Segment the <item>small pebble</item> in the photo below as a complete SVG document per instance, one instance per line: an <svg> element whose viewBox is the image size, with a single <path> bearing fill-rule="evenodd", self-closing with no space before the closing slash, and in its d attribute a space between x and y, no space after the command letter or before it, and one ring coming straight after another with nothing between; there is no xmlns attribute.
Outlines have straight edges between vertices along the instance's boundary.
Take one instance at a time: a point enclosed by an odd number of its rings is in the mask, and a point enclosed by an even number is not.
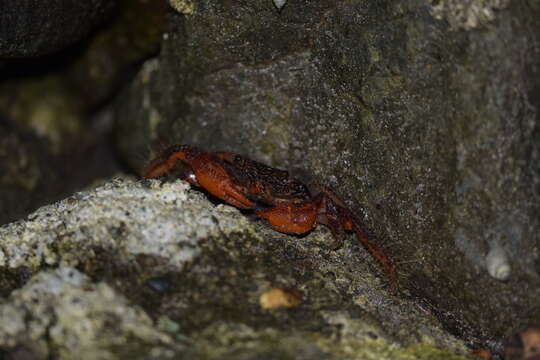
<svg viewBox="0 0 540 360"><path fill-rule="evenodd" d="M259 299L260 306L264 309L270 309L284 307L288 308L292 307L296 307L302 303L301 294L296 290L286 290L278 288L274 288L267 291L262 294Z"/></svg>

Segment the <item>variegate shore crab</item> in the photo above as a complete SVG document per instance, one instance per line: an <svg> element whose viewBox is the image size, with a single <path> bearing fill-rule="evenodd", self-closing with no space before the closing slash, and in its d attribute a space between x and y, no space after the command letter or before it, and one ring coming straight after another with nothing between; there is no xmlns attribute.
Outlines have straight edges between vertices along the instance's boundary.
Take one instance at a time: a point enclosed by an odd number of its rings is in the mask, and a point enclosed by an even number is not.
<svg viewBox="0 0 540 360"><path fill-rule="evenodd" d="M180 177L193 185L201 188L227 203L242 209L251 209L261 218L265 219L275 230L285 233L300 234L310 231L319 223L324 224L329 227L338 246L342 243L345 231L354 231L361 242L386 271L390 279L391 288L395 290L397 286L395 266L379 247L373 244L369 232L332 190L324 186L308 186L296 179L290 177L287 171L277 169L230 152L208 152L191 145L174 145L165 149L149 164L143 174L144 178L155 178L171 170L180 161L186 166Z"/></svg>

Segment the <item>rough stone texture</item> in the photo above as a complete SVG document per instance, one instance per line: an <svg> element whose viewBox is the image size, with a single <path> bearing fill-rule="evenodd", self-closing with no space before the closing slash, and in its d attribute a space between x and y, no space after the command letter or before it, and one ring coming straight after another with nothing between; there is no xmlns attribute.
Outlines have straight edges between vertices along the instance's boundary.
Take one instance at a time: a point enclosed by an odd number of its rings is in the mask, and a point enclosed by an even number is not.
<svg viewBox="0 0 540 360"><path fill-rule="evenodd" d="M171 7L180 13L186 15L190 15L194 12L195 8L195 3L191 0L170 0L169 3Z"/></svg>
<svg viewBox="0 0 540 360"><path fill-rule="evenodd" d="M116 179L94 190L78 193L67 199L39 209L29 219L0 227L0 289L5 296L0 305L0 321L5 324L0 331L0 349L11 356L22 352L34 354L33 358L71 359L75 353L81 359L152 358L223 359L253 358L266 359L462 359L467 350L464 342L447 333L434 315L418 301L388 295L385 278L377 279L378 267L363 248L353 241L337 252L328 250L325 244L330 241L331 234L322 227L301 238L274 232L259 221L251 221L234 208L223 204L216 205L181 181L161 183L155 180L136 183L130 180ZM296 289L302 294L303 303L291 309L261 309L258 296L274 287Z"/></svg>
<svg viewBox="0 0 540 360"><path fill-rule="evenodd" d="M20 352L22 348L31 353L34 359L58 358L63 359L106 359L117 358L118 348L125 354L149 353L148 358L172 358L167 346L173 341L166 333L157 329L148 315L139 309L130 305L126 299L119 295L109 286L103 283L94 284L85 276L75 269L67 267L61 267L56 270L37 274L21 289L15 291L0 304L0 321L3 325L0 329L0 342L5 349L13 349L12 353Z"/></svg>
<svg viewBox="0 0 540 360"><path fill-rule="evenodd" d="M46 2L38 0L3 0L0 15L0 58L25 58L48 54L62 49L76 42L88 34L98 23L102 23L114 7L115 1L99 0L51 0Z"/></svg>
<svg viewBox="0 0 540 360"><path fill-rule="evenodd" d="M444 0L440 1L436 0L430 0L429 2L432 6L430 10L434 17L438 19L446 19L453 30L463 29L469 30L486 26L491 22L495 21L497 12L505 8L510 4L510 0Z"/></svg>
<svg viewBox="0 0 540 360"><path fill-rule="evenodd" d="M60 264L74 266L90 259L95 255L91 251L85 252L87 246L100 247L106 250L110 248L123 249L125 254L124 262L130 261L138 254L161 256L168 259L169 265L177 268L196 254L193 241L210 236L219 234L219 229L212 219L212 214L203 212L203 208L184 209L178 214L171 211L166 215L160 212L171 210L166 206L172 206L176 209L187 200L186 190L188 183L178 183L173 186L167 185L158 192L152 192L140 186L124 187L121 179L89 193L78 193L65 200L50 206L43 207L29 216L29 222L16 222L8 225L0 230L3 241L0 247L0 265L15 268L23 266L32 266L39 268L45 264L52 265ZM66 247L76 247L84 251L74 254L61 252ZM118 237L124 237L120 244L116 243ZM132 236L126 236L127 226ZM179 232L183 233L183 239L178 236ZM111 207L110 202L119 203ZM28 252L29 247L36 252Z"/></svg>
<svg viewBox="0 0 540 360"><path fill-rule="evenodd" d="M200 0L191 15L172 17L161 55L147 64L129 89L119 98L117 116L119 124L118 141L128 162L137 170L144 163L134 155L146 152L149 143L192 143L214 150L234 151L305 176L299 169L307 169L314 180L333 186L381 238L398 264L403 287L423 300L446 327L480 347L499 349L503 338L530 321L540 322L538 249L540 226L538 210L540 181L538 127L538 56L540 4L536 1L510 3L503 1L434 2L410 1L289 1L280 13L271 1L219 2ZM486 255L497 246L507 252L511 268L510 280L503 282L488 276Z"/></svg>

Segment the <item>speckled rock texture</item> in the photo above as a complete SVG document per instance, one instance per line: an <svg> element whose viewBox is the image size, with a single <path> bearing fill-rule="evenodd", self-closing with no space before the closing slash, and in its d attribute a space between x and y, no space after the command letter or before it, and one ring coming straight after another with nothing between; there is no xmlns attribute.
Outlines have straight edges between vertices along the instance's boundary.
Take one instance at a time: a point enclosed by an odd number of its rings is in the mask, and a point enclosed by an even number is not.
<svg viewBox="0 0 540 360"><path fill-rule="evenodd" d="M173 342L169 335L157 329L148 315L138 308L134 307L124 298L104 283L93 284L88 277L71 267L61 267L53 271L41 272L28 281L23 288L13 292L8 299L0 303L0 341L5 349L11 349L12 358L24 351L30 354L32 359L45 359L52 355L62 359L109 359L114 358L112 349L120 347L125 354L140 352L147 352L150 358L157 358L156 354L161 354L162 358L169 358L167 346Z"/></svg>
<svg viewBox="0 0 540 360"><path fill-rule="evenodd" d="M430 9L431 13L438 19L445 19L453 30L464 29L468 30L485 27L496 20L497 16L497 12L509 6L511 0L444 0L440 1L434 0L428 1L432 5Z"/></svg>
<svg viewBox="0 0 540 360"><path fill-rule="evenodd" d="M536 1L359 1L289 1L279 12L272 1L226 2L199 0L189 14L177 12L172 16L160 56L146 63L132 85L120 97L117 105L118 141L126 159L138 171L145 161L139 158L151 144L189 143L216 150L237 152L333 187L385 243L398 265L403 286L426 304L453 333L470 341L475 346L500 350L502 340L527 322L540 322L540 284L538 254L540 226L538 185L540 181L538 127L538 53L540 4ZM492 257L493 249L506 256Z"/></svg>
<svg viewBox="0 0 540 360"><path fill-rule="evenodd" d="M59 50L63 49L86 36L96 25L105 21L110 14L114 7L115 1L99 0L51 0L47 1L31 0L3 0L1 5L0 18L0 58L26 58L49 54Z"/></svg>
<svg viewBox="0 0 540 360"><path fill-rule="evenodd" d="M91 260L95 254L86 248L98 246L104 250L115 248L116 253L121 250L124 255L123 262L128 262L139 254L162 256L167 259L167 264L178 269L184 262L193 258L197 251L193 240L219 234L220 230L212 219L212 214L203 212L203 208L193 208L176 213L170 210L167 215L162 213L172 206L176 209L187 200L186 189L189 185L181 182L173 186L167 185L159 191L152 192L140 186L124 186L120 179L90 193L79 193L65 200L50 206L43 207L29 216L29 221L12 223L0 230L0 235L3 241L0 247L0 265L10 268L33 267L37 269L46 264L75 266L83 262ZM61 251L65 248L77 247L81 252L75 254ZM124 238L117 244L118 236ZM110 202L118 203L112 208ZM179 232L185 235L179 238ZM157 209L151 207L152 203ZM130 232L126 233L128 227Z"/></svg>
<svg viewBox="0 0 540 360"><path fill-rule="evenodd" d="M328 250L331 234L322 227L301 238L278 233L227 205L211 203L206 196L181 181L141 181L115 179L93 190L78 193L57 203L43 207L23 220L0 227L0 290L3 295L0 306L0 354L11 357L29 353L31 358L80 359L221 359L464 359L468 351L465 342L448 333L430 310L413 298L397 297L388 293L387 280L364 249L354 240L338 251ZM273 288L296 289L302 299L292 307L264 309L259 303L260 295Z"/></svg>

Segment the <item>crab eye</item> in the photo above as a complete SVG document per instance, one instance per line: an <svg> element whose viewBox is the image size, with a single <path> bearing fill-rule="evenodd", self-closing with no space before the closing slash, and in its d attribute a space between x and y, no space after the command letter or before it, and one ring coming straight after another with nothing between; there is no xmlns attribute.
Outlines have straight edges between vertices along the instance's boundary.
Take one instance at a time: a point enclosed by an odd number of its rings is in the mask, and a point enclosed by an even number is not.
<svg viewBox="0 0 540 360"><path fill-rule="evenodd" d="M197 179L194 173L191 173L186 177L190 180L194 182L197 182Z"/></svg>

